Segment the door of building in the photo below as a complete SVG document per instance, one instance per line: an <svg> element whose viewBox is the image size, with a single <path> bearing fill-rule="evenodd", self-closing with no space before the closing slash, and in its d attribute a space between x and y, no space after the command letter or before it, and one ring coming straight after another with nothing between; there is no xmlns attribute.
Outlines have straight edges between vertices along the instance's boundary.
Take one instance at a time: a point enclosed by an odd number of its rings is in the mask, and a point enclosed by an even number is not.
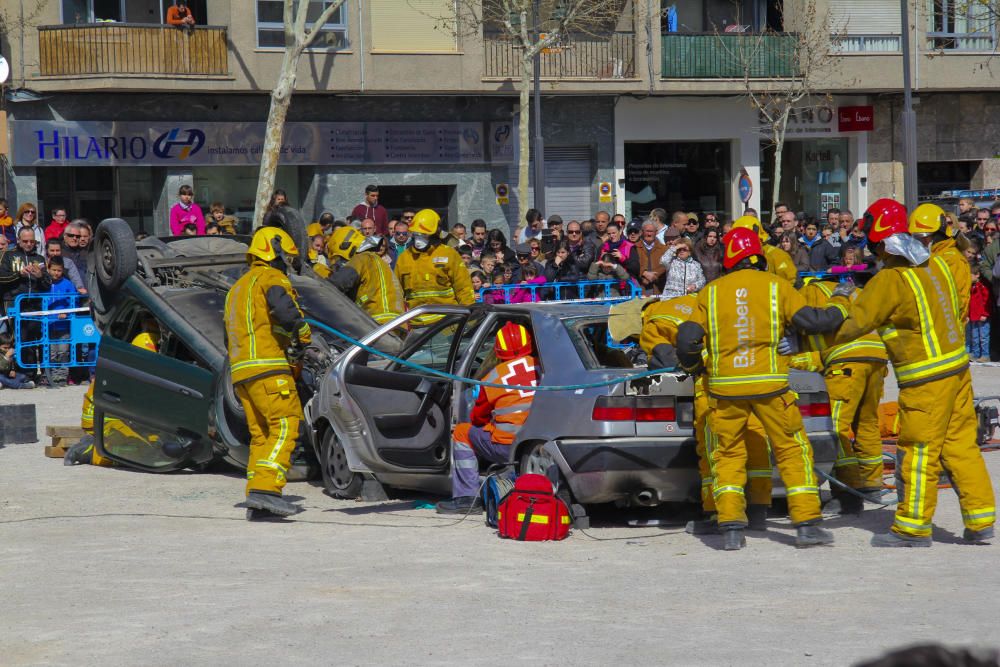
<svg viewBox="0 0 1000 667"><path fill-rule="evenodd" d="M398 218L403 209L411 209L417 211L427 208L435 210L442 217L442 224L448 229L457 221L451 214L456 189L454 185L421 185L409 186L379 185L379 203L386 208L390 219Z"/></svg>
<svg viewBox="0 0 1000 667"><path fill-rule="evenodd" d="M85 218L95 225L105 218L113 217L118 213L115 189L115 167L46 167L37 169L38 206L40 211L40 218L47 222L53 209L57 207L65 207L70 218Z"/></svg>

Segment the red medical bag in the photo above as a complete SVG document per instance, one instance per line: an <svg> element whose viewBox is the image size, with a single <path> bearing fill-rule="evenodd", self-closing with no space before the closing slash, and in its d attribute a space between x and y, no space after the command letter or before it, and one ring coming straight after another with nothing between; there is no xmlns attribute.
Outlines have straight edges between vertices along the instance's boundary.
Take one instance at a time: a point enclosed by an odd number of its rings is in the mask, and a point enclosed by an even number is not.
<svg viewBox="0 0 1000 667"><path fill-rule="evenodd" d="M537 474L524 474L517 478L514 487L502 500L498 509L498 532L500 537L526 541L561 540L568 536L571 522L569 511L565 503L555 496L551 483L547 477Z"/></svg>

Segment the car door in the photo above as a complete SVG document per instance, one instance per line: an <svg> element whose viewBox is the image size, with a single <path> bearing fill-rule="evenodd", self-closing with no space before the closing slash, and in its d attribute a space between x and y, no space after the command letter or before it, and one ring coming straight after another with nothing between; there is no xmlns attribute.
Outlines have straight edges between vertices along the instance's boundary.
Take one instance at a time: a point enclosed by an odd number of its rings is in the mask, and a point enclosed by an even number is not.
<svg viewBox="0 0 1000 667"><path fill-rule="evenodd" d="M449 467L452 402L455 389L454 382L354 348L339 362L347 408L363 425L363 433L354 440L354 453L373 472L444 472ZM394 328L384 328L364 341L369 345L379 347L382 336L396 335L412 317L429 312L440 312L443 317L431 326L408 332L397 357L421 366L447 372L453 369L463 338L462 333L469 324L470 310L459 305L415 310L394 322Z"/></svg>
<svg viewBox="0 0 1000 667"><path fill-rule="evenodd" d="M214 454L209 417L216 390L216 375L207 364L199 362L168 329L137 302L125 303L101 339L94 383L94 431L98 451L108 458L132 467L159 472L194 466L209 462ZM141 334L151 332L158 351L139 346Z"/></svg>

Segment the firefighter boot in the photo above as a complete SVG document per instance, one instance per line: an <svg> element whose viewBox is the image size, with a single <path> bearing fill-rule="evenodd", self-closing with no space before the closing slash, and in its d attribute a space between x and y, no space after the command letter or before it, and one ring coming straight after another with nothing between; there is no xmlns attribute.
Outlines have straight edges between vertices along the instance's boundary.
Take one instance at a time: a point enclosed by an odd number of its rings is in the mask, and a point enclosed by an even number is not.
<svg viewBox="0 0 1000 667"><path fill-rule="evenodd" d="M813 522L797 525L796 544L796 548L806 548L814 546L829 545L834 542L834 537L831 532L821 528Z"/></svg>
<svg viewBox="0 0 1000 667"><path fill-rule="evenodd" d="M436 504L436 511L440 514L457 514L462 515L483 513L484 509L481 499L477 496L462 496L446 501L441 501Z"/></svg>
<svg viewBox="0 0 1000 667"><path fill-rule="evenodd" d="M64 466L70 466L81 464L90 464L92 461L94 442L91 435L86 435L81 438L79 442L67 448L64 458Z"/></svg>
<svg viewBox="0 0 1000 667"><path fill-rule="evenodd" d="M748 519L748 524L747 529L753 531L766 531L766 520L769 506L760 504L748 504L746 512Z"/></svg>
<svg viewBox="0 0 1000 667"><path fill-rule="evenodd" d="M979 530L972 530L966 527L963 533L963 540L973 543L980 544L986 544L994 538L994 526L989 526Z"/></svg>
<svg viewBox="0 0 1000 667"><path fill-rule="evenodd" d="M696 535L717 534L720 532L716 515L713 514L705 518L687 522L685 530L688 534Z"/></svg>
<svg viewBox="0 0 1000 667"><path fill-rule="evenodd" d="M728 527L723 530L724 542L723 549L729 551L740 550L746 547L746 542L743 527Z"/></svg>
<svg viewBox="0 0 1000 667"><path fill-rule="evenodd" d="M932 539L930 536L920 537L900 534L892 531L888 532L874 535L870 541L871 546L881 548L912 547L932 547Z"/></svg>
<svg viewBox="0 0 1000 667"><path fill-rule="evenodd" d="M268 513L283 517L291 516L301 511L299 506L283 498L279 495L255 491L251 491L247 496L245 504L248 509L255 510L261 510Z"/></svg>
<svg viewBox="0 0 1000 667"><path fill-rule="evenodd" d="M877 505L885 505L882 499L882 488L878 487L864 487L856 490L864 496L866 501Z"/></svg>
<svg viewBox="0 0 1000 667"><path fill-rule="evenodd" d="M832 513L837 513L841 515L860 515L863 511L864 499L847 491L841 491L822 508L827 512Z"/></svg>

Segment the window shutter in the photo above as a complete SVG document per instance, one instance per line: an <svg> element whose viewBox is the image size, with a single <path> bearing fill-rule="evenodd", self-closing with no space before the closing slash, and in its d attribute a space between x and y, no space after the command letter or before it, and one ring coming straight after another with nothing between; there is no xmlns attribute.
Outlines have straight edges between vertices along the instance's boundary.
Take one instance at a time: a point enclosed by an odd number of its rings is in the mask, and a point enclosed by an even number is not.
<svg viewBox="0 0 1000 667"><path fill-rule="evenodd" d="M829 18L831 27L835 32L850 35L901 35L901 22L900 3L895 0L830 0Z"/></svg>
<svg viewBox="0 0 1000 667"><path fill-rule="evenodd" d="M373 50L405 52L457 52L457 42L453 23L449 25L441 19L455 17L455 0L370 0L371 24Z"/></svg>

